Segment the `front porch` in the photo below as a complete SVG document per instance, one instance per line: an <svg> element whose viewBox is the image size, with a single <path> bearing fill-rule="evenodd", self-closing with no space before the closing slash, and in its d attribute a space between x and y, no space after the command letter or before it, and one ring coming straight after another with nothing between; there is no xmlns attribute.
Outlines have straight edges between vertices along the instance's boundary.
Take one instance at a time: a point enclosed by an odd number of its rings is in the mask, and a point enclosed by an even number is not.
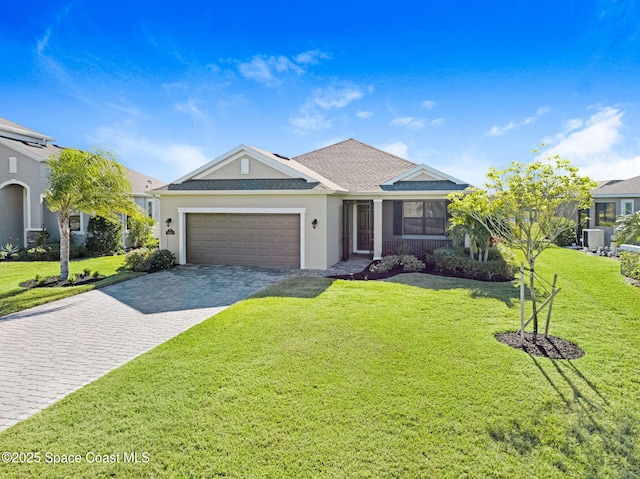
<svg viewBox="0 0 640 479"><path fill-rule="evenodd" d="M393 200L372 199L368 200L343 200L343 229L342 260L345 261L353 255L364 255L375 260L380 259L383 255L397 254L402 250L407 250L420 259L428 251L433 252L436 248L452 246L452 241L446 234L445 228L448 217L446 210L446 200L435 199L421 200Z"/></svg>

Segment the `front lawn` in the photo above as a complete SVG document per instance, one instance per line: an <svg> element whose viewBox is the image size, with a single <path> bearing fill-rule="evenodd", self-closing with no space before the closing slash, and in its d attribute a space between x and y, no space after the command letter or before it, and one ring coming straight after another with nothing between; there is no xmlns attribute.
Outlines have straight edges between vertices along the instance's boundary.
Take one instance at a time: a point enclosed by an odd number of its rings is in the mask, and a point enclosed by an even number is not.
<svg viewBox="0 0 640 479"><path fill-rule="evenodd" d="M543 253L537 270L548 276L557 270L562 291L556 300L551 333L575 342L586 351L585 356L572 362L533 357L495 341L494 333L516 329L519 320L518 291L515 283L489 283L420 274L401 275L386 281L335 281L319 278L293 278L230 308L71 395L46 410L0 434L0 451L40 452L41 464L0 464L0 477L96 477L405 478L566 478L640 478L640 290L624 283L613 260L554 248ZM82 456L78 464L45 464L46 453ZM91 462L98 454L116 462ZM141 462L133 464L133 452Z"/></svg>
<svg viewBox="0 0 640 479"><path fill-rule="evenodd" d="M124 256L120 255L70 261L70 274L80 274L86 269L97 271L106 278L99 282L69 287L53 287L28 289L18 286L22 282L33 279L38 275L42 277L59 275L60 270L59 263L54 261L40 262L28 262L8 261L0 262L0 316L73 295L135 277L144 274L127 271L118 271L123 263Z"/></svg>

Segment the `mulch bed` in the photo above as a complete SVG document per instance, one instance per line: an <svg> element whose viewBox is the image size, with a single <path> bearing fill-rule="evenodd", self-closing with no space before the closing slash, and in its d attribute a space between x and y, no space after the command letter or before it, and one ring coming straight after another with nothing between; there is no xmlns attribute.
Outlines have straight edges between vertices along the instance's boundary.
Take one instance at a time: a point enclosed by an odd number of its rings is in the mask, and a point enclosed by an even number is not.
<svg viewBox="0 0 640 479"><path fill-rule="evenodd" d="M547 357L551 359L558 359L573 360L581 357L586 353L580 347L569 341L549 335L546 339L543 334L538 334L537 339L537 343L533 344L533 333L525 333L525 339L524 344L521 344L521 338L519 332L508 332L495 335L496 340L515 349L519 349L533 356Z"/></svg>
<svg viewBox="0 0 640 479"><path fill-rule="evenodd" d="M436 271L435 266L429 265L422 270L409 272L403 270L402 266L397 266L387 272L381 273L382 272L374 273L369 271L370 266L379 262L377 261L373 261L363 270L361 272L343 275L332 275L327 277L332 279L353 280L377 280L389 278L399 274L418 273L449 277L462 277L460 276L454 276L450 274L446 274ZM512 281L514 278L508 279L497 278L492 280L474 280L489 282L505 282Z"/></svg>
<svg viewBox="0 0 640 479"><path fill-rule="evenodd" d="M26 281L19 284L20 287L31 289L31 288L44 287L63 287L83 285L90 284L106 278L101 275L96 278L92 276L77 275L75 282L70 282L67 280L62 280L57 276L50 276L37 281L35 279Z"/></svg>

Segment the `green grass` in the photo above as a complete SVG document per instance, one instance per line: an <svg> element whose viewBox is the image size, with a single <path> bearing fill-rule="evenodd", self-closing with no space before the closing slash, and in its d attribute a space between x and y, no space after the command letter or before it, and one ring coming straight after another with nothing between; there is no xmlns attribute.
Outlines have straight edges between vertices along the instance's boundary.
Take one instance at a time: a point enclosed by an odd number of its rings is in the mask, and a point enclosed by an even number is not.
<svg viewBox="0 0 640 479"><path fill-rule="evenodd" d="M76 260L70 261L70 274L81 274L85 269L89 269L93 272L97 270L102 275L107 277L99 282L69 287L23 288L18 285L25 281L33 279L38 275L42 277L60 275L59 262L14 262L10 261L0 262L0 316L23 310L35 306L129 279L144 274L128 271L118 271L122 266L124 255Z"/></svg>
<svg viewBox="0 0 640 479"><path fill-rule="evenodd" d="M640 466L640 290L624 283L613 260L553 248L542 255L538 270L548 277L558 270L561 290L555 304L551 333L578 343L587 354L572 362L531 357L495 341L494 333L516 329L519 320L518 291L516 283L488 283L414 274L401 275L387 281L351 282L311 278L290 279L230 308L111 373L33 417L0 434L0 451L35 451L82 455L83 463L72 465L20 464L0 465L0 477L181 477L478 478L638 478ZM88 464L83 458L88 451L101 454L120 454L119 464ZM123 463L123 452L148 452L149 463Z"/></svg>

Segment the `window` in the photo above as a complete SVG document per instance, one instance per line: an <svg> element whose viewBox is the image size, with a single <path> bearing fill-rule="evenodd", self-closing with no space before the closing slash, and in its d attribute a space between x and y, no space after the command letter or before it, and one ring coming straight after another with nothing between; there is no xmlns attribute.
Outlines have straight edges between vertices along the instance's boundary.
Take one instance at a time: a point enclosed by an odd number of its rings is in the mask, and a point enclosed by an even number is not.
<svg viewBox="0 0 640 479"><path fill-rule="evenodd" d="M610 227L613 226L616 220L616 202L609 202L605 203L595 203L596 215L595 222L596 226Z"/></svg>
<svg viewBox="0 0 640 479"><path fill-rule="evenodd" d="M447 218L447 201L440 201L432 200L430 201L407 201L403 202L403 235L444 235Z"/></svg>
<svg viewBox="0 0 640 479"><path fill-rule="evenodd" d="M632 200L621 200L621 214L625 216L629 215L634 213L634 200L630 199Z"/></svg>
<svg viewBox="0 0 640 479"><path fill-rule="evenodd" d="M81 224L80 215L81 214L77 213L69 216L69 219L70 231L74 231L77 232L81 231Z"/></svg>
<svg viewBox="0 0 640 479"><path fill-rule="evenodd" d="M150 218L153 218L153 200L149 199L147 202L147 213Z"/></svg>

